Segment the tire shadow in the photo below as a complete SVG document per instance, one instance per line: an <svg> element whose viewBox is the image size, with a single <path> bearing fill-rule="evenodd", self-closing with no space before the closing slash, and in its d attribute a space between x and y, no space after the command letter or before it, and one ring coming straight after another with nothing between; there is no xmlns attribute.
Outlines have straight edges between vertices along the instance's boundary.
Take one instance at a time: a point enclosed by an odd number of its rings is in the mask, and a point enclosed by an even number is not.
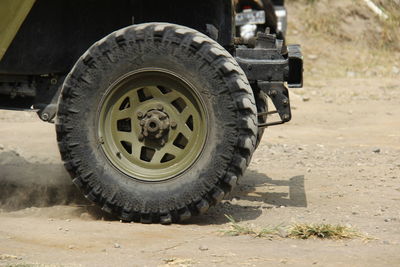
<svg viewBox="0 0 400 267"><path fill-rule="evenodd" d="M214 224L224 224L229 222L225 215L230 215L239 221L247 221L256 219L261 215L264 209L269 209L282 206L300 208L307 207L307 200L304 182L304 175L298 175L286 180L279 180L268 177L266 174L257 172L252 170L248 170L235 189L224 201L213 208L205 215L191 219L188 223L201 225Z"/></svg>
<svg viewBox="0 0 400 267"><path fill-rule="evenodd" d="M281 207L279 206L292 207L307 207L307 200L304 182L304 175L294 176L287 180L275 180L262 173L260 173L253 171L249 171L247 175L245 176L243 184L236 190L236 194L235 196L241 199L251 201L261 201L272 206ZM247 177L248 181L245 181Z"/></svg>

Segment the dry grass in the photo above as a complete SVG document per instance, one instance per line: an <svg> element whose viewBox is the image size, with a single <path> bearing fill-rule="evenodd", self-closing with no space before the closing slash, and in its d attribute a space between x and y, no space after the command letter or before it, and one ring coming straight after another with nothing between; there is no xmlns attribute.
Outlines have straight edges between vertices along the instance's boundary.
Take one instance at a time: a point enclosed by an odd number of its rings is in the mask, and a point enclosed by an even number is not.
<svg viewBox="0 0 400 267"><path fill-rule="evenodd" d="M225 215L225 216L230 222L230 229L220 231L226 235L233 236L240 236L247 235L255 237L265 237L276 236L280 235L281 230L280 225L271 227L270 226L262 228L263 229L255 229L254 227L250 226L245 226L238 223L233 217L229 215Z"/></svg>
<svg viewBox="0 0 400 267"><path fill-rule="evenodd" d="M381 22L382 25L379 34L378 45L387 49L395 49L400 52L400 1L388 0L381 0L377 1L379 5L385 12L389 17L388 19Z"/></svg>
<svg viewBox="0 0 400 267"><path fill-rule="evenodd" d="M261 229L256 229L255 227L248 225L243 225L238 222L231 216L225 215L230 223L230 229L221 231L224 235L235 236L249 236L263 238L267 237L268 238L275 237L299 239L322 239L337 240L359 238L366 240L372 239L366 235L360 233L354 229L346 226L327 224L294 224L287 227L282 227L282 224L277 226L268 226Z"/></svg>
<svg viewBox="0 0 400 267"><path fill-rule="evenodd" d="M343 11L340 9L321 11L318 5L310 4L305 7L304 12L304 26L307 30L308 34L317 35L315 36L334 38L340 41L351 41L350 37L346 36L341 30L341 23L343 20Z"/></svg>
<svg viewBox="0 0 400 267"><path fill-rule="evenodd" d="M312 238L319 239L331 239L335 240L344 239L349 239L361 237L365 237L359 233L355 230L351 228L344 226L340 225L322 224L296 224L290 227L288 237L292 238L301 239L308 239Z"/></svg>
<svg viewBox="0 0 400 267"><path fill-rule="evenodd" d="M295 2L301 9L302 22L307 33L316 36L321 36L332 40L353 42L359 44L366 43L370 48L387 49L389 50L394 49L400 52L400 1L394 0L373 0L389 17L385 20L380 18L369 9L363 0L340 1L318 0L293 0L290 2Z"/></svg>

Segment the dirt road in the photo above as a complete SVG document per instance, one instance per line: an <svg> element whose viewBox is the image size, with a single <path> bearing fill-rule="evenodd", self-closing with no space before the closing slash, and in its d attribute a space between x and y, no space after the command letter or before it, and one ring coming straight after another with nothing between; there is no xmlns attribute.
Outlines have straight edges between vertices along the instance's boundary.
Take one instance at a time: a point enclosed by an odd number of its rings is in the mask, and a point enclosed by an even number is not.
<svg viewBox="0 0 400 267"><path fill-rule="evenodd" d="M294 119L290 124L268 130L241 184L228 200L214 208L206 215L181 225L164 226L121 223L106 216L83 200L71 185L68 175L63 169L56 146L53 126L42 123L32 114L0 111L0 202L3 210L0 214L0 265L45 264L68 266L219 266L226 265L275 266L279 265L300 266L398 266L400 262L400 105L400 81L394 78L343 79L310 81L305 88L292 93ZM314 240L298 240L276 237L270 239L245 236L233 237L223 236L220 231L230 227L225 214L231 215L242 224L257 228L303 222L340 224L350 226L376 239L372 240L355 239L340 241Z"/></svg>
<svg viewBox="0 0 400 267"><path fill-rule="evenodd" d="M399 45L390 38L400 36L396 25L384 24L366 7L364 1L288 1L289 21L288 42L302 44L305 57L305 88L292 90L293 120L285 125L268 129L244 178L231 196L205 215L181 225L164 226L120 223L86 202L75 189L62 165L56 144L54 126L40 122L35 114L0 111L0 266L140 266L400 266L400 53L393 50ZM276 236L272 238L257 238L249 236L225 236L220 232L231 228L226 215L231 215L241 224L254 229L278 225L282 228L297 223L315 223L338 224L354 228L371 239L358 238L338 241L320 240L298 240Z"/></svg>

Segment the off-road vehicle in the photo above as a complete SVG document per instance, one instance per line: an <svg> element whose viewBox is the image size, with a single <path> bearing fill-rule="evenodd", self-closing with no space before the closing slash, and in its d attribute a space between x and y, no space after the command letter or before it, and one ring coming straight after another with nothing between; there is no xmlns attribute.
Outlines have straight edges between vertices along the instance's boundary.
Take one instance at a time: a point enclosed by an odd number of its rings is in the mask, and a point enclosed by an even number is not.
<svg viewBox="0 0 400 267"><path fill-rule="evenodd" d="M55 122L59 147L66 168L71 175L73 182L87 198L124 221L172 223L181 221L205 212L231 191L245 171L265 128L290 121L291 117L288 87L302 87L302 58L299 46L285 44L286 13L282 0L203 0L199 1L183 0L1 0L0 5L0 109L35 110L43 121ZM267 96L277 109L270 112L267 107ZM275 113L278 121L271 121L270 116Z"/></svg>

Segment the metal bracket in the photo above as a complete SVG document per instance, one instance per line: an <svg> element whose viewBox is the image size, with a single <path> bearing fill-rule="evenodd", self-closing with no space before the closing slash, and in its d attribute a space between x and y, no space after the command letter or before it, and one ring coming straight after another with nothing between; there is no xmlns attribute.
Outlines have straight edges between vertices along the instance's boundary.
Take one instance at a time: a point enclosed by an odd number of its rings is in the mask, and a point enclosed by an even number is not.
<svg viewBox="0 0 400 267"><path fill-rule="evenodd" d="M286 87L283 83L275 82L277 83L271 82L258 82L258 86L263 92L267 94L272 101L277 111L258 113L258 116L262 116L274 114L279 114L281 121L270 122L264 123L258 125L259 128L265 128L271 126L283 124L290 121L292 117L291 112L290 104L289 95L288 89Z"/></svg>
<svg viewBox="0 0 400 267"><path fill-rule="evenodd" d="M37 89L39 91L38 95L42 96L42 99L39 99L36 104L32 105L34 110L35 108L40 119L46 122L54 123L58 107L58 100L61 93L62 86L65 76L61 76L59 77L54 77L50 79L50 83L45 83Z"/></svg>

